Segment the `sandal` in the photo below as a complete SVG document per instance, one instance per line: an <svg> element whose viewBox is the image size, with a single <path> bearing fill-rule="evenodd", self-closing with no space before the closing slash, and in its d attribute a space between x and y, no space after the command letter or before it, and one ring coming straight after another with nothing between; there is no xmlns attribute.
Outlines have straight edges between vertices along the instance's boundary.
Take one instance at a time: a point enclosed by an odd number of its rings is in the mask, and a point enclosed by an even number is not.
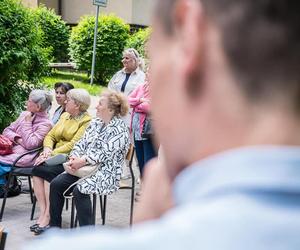
<svg viewBox="0 0 300 250"><path fill-rule="evenodd" d="M39 235L43 233L50 228L50 225L47 225L43 227L38 226L38 227L34 229L36 230L33 231L35 235Z"/></svg>
<svg viewBox="0 0 300 250"><path fill-rule="evenodd" d="M39 228L39 224L37 223L35 224L33 224L33 225L29 227L31 232L35 232L34 231L38 226Z"/></svg>

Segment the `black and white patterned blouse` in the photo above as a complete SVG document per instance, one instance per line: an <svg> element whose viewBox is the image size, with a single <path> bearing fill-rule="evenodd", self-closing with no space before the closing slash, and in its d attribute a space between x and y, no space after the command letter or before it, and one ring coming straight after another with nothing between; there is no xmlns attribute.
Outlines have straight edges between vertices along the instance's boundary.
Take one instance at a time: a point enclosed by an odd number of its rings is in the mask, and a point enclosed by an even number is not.
<svg viewBox="0 0 300 250"><path fill-rule="evenodd" d="M80 157L85 156L88 163L92 165L99 165L98 170L96 173L89 177L80 181L77 185L80 192L86 194L91 194L95 193L104 194L110 194L114 192L118 189L122 171L122 167L130 144L129 133L128 129L124 122L119 117L114 117L105 127L103 121L98 118L92 120L81 139L76 143L70 155Z"/></svg>

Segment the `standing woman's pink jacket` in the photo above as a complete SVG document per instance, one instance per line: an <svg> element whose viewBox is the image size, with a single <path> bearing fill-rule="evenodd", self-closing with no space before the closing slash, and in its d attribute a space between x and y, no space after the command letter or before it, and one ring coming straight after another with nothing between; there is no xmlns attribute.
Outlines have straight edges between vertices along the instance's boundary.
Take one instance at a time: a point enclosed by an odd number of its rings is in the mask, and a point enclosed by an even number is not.
<svg viewBox="0 0 300 250"><path fill-rule="evenodd" d="M132 128L132 122L134 113L140 113L140 133L142 133L143 127L146 117L150 110L150 102L140 102L140 98L142 98L150 100L149 89L149 85L147 82L143 84L138 86L128 97L128 101L130 105L133 109L131 120L130 131Z"/></svg>
<svg viewBox="0 0 300 250"><path fill-rule="evenodd" d="M41 112L35 113L35 116L32 122L25 121L25 117L30 113L27 111L22 112L18 119L9 126L5 128L2 134L9 138L11 141L15 142L17 138L22 138L22 145L14 144L12 154L0 156L0 162L7 164L12 164L17 157L26 152L32 149L42 146L43 141L45 136L49 132L52 127L52 124L48 117L48 114L45 112ZM33 153L25 156L17 163L17 166L24 167L33 165L35 158L38 153Z"/></svg>

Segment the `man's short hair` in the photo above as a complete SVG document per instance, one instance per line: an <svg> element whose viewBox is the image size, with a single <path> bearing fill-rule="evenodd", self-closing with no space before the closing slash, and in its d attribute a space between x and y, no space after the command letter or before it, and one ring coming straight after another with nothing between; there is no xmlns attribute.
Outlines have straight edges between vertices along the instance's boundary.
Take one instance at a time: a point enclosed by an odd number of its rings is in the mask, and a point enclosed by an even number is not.
<svg viewBox="0 0 300 250"><path fill-rule="evenodd" d="M300 112L300 1L290 0L199 0L202 4L206 17L216 25L220 32L222 45L226 56L234 76L238 85L246 95L252 100L260 101L266 99L270 99L279 97L289 103L298 112ZM156 11L157 15L164 27L166 34L172 35L173 30L172 23L172 11L177 0L165 0L159 2Z"/></svg>

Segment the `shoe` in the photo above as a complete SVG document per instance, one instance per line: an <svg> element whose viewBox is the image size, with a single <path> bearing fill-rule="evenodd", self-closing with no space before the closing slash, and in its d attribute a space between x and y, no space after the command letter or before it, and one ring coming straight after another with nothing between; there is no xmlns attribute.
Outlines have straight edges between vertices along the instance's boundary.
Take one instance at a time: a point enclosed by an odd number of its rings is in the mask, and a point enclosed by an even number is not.
<svg viewBox="0 0 300 250"><path fill-rule="evenodd" d="M33 232L34 232L34 231L38 226L39 228L39 224L35 223L37 224L32 224L34 225L30 226L30 231Z"/></svg>
<svg viewBox="0 0 300 250"><path fill-rule="evenodd" d="M35 235L39 235L43 233L50 228L50 225L46 225L48 226L42 227L39 226L33 231Z"/></svg>

